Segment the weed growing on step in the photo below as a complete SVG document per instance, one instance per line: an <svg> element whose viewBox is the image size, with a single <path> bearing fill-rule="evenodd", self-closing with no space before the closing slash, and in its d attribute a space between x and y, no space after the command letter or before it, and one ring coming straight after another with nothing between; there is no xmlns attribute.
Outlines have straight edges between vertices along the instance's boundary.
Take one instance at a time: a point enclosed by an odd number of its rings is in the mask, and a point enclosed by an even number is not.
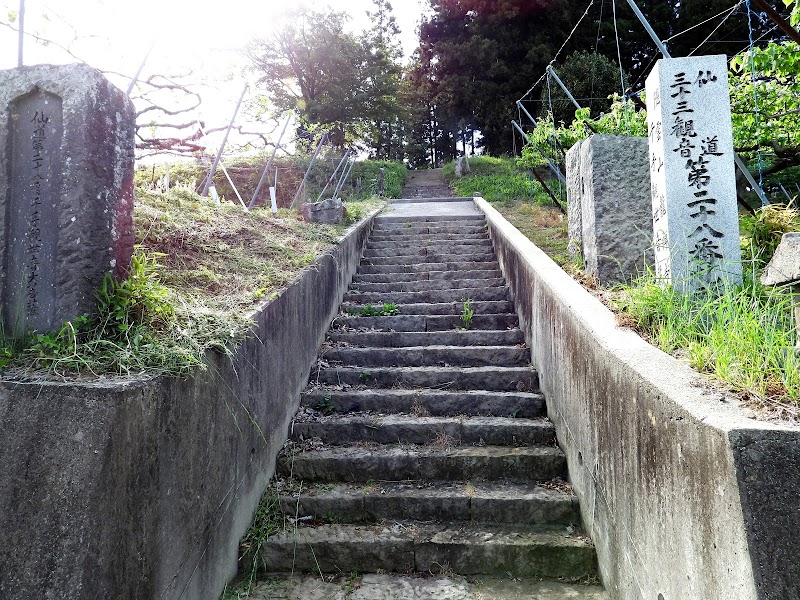
<svg viewBox="0 0 800 600"><path fill-rule="evenodd" d="M394 316L400 313L399 309L395 303L383 303L383 306L376 306L368 305L361 308L360 312L358 312L359 316L365 317L388 316Z"/></svg>
<svg viewBox="0 0 800 600"><path fill-rule="evenodd" d="M356 571L352 571L349 575L344 582L344 590L347 596L348 595L353 593L361 587L361 577Z"/></svg>
<svg viewBox="0 0 800 600"><path fill-rule="evenodd" d="M264 543L268 538L284 529L284 517L280 505L278 487L271 481L261 499L250 527L240 542L239 575L231 587L226 587L220 600L237 600L248 597L258 581L259 577L267 571L267 566L261 553L261 549Z"/></svg>
<svg viewBox="0 0 800 600"><path fill-rule="evenodd" d="M474 311L471 307L473 302L471 299L463 300L463 305L461 315L460 315L462 327L467 330L472 329L472 323L474 315Z"/></svg>
<svg viewBox="0 0 800 600"><path fill-rule="evenodd" d="M713 374L747 397L760 402L789 400L796 405L800 402L800 359L794 351L795 335L790 295L786 291L765 288L757 281L755 263L751 263L742 286L725 290L721 295L704 290L693 294L682 294L671 288L662 288L650 273L635 285L623 287L613 298L612 304L622 312L624 323L632 326L659 348L688 360L692 367L701 372Z"/></svg>
<svg viewBox="0 0 800 600"><path fill-rule="evenodd" d="M331 396L327 394L327 396L319 400L314 407L314 409L327 415L333 414L335 411L335 407L331 400Z"/></svg>

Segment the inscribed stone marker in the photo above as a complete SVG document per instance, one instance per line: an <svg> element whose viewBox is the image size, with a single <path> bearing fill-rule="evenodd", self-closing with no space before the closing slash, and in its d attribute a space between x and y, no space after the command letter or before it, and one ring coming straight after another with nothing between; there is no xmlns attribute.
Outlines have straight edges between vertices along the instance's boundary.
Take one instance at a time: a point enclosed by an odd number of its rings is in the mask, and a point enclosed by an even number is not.
<svg viewBox="0 0 800 600"><path fill-rule="evenodd" d="M741 283L741 260L727 69L727 58L722 55L659 60L646 82L650 177L653 213L656 277L680 290L690 292L700 288Z"/></svg>
<svg viewBox="0 0 800 600"><path fill-rule="evenodd" d="M107 272L125 276L133 249L133 177L135 112L129 98L95 70L85 65L39 65L0 71L0 183L0 247L4 267L0 272L0 298L4 332L16 338L30 331L46 332L59 328L63 322L94 310L95 294Z"/></svg>

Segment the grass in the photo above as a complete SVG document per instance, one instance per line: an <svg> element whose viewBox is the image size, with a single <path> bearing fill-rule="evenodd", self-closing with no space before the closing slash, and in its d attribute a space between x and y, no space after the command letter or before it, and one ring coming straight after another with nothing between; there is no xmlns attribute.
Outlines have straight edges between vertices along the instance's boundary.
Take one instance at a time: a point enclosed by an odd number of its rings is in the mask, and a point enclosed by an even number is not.
<svg viewBox="0 0 800 600"><path fill-rule="evenodd" d="M232 203L215 204L182 187L164 193L138 190L135 214L137 238L136 255L128 278L120 283L109 278L97 292L98 306L96 315L79 317L53 333L32 335L15 341L0 336L0 363L7 376L32 376L74 378L114 375L187 375L197 368L204 368L205 352L211 349L229 354L252 327L248 316L261 300L272 298L314 260L337 243L347 228L305 223L287 211L280 211L277 218L262 210L247 212ZM351 204L353 220L380 203L370 201Z"/></svg>
<svg viewBox="0 0 800 600"><path fill-rule="evenodd" d="M259 576L267 572L267 566L260 552L263 543L271 536L285 529L285 518L280 506L279 493L274 481L271 481L261 499L250 527L240 542L240 550L238 576L232 583L226 586L220 600L239 600L249 596L259 581Z"/></svg>
<svg viewBox="0 0 800 600"><path fill-rule="evenodd" d="M545 192L541 185L527 170L518 168L514 159L510 158L497 158L486 156L469 157L471 172L460 179L456 178L454 172L455 162L447 163L443 169L443 176L453 187L456 196L466 196L480 195L488 201L512 201L527 200L543 205L548 205L552 202Z"/></svg>
<svg viewBox="0 0 800 600"><path fill-rule="evenodd" d="M711 291L703 291L692 294L682 294L669 287L662 288L651 273L632 286L624 286L612 296L612 305L623 315L623 323L631 325L653 344L665 351L685 359L699 372L712 374L746 397L759 403L800 403L800 360L794 350L795 336L791 297L785 290L764 288L757 280L757 267L751 262L751 268L742 285L717 294Z"/></svg>
<svg viewBox="0 0 800 600"><path fill-rule="evenodd" d="M794 350L796 337L791 296L786 289L766 289L758 281L758 276L777 246L783 232L800 230L800 211L791 206L771 205L757 212L756 217L742 216L741 221L745 262L748 272L742 285L719 294L708 292L686 295L669 288L662 288L651 273L628 285L610 291L611 308L615 310L624 324L631 326L657 347L686 361L699 372L710 374L744 397L760 405L779 409L797 416L800 403L800 359ZM565 270L582 281L582 264L567 252L568 239L566 219L556 208L527 200L516 190L514 166L507 160L483 157L471 160L475 176L455 181L453 185L485 185L485 189L501 190L492 203L507 219ZM506 182L496 187L494 177ZM452 176L452 165L444 171Z"/></svg>
<svg viewBox="0 0 800 600"><path fill-rule="evenodd" d="M578 265L575 259L567 253L568 238L566 217L557 209L551 206L542 206L528 202L512 200L492 203L494 207L512 224L563 268L569 271L576 269Z"/></svg>

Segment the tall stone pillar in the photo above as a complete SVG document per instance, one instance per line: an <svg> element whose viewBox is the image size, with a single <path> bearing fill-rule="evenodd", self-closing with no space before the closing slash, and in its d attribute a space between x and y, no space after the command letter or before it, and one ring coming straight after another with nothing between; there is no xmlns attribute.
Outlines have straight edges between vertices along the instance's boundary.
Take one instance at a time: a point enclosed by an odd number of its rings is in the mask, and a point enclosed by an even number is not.
<svg viewBox="0 0 800 600"><path fill-rule="evenodd" d="M135 111L127 95L109 83L98 71L85 65L39 65L0 71L0 249L4 266L0 272L0 303L5 334L17 337L31 331L44 332L58 329L63 322L94 310L95 294L107 272L124 277L133 251L133 184Z"/></svg>
<svg viewBox="0 0 800 600"><path fill-rule="evenodd" d="M646 81L650 172L653 213L656 274L665 283L688 292L704 287L718 287L742 282L730 104L727 71L727 58L722 55L659 60Z"/></svg>

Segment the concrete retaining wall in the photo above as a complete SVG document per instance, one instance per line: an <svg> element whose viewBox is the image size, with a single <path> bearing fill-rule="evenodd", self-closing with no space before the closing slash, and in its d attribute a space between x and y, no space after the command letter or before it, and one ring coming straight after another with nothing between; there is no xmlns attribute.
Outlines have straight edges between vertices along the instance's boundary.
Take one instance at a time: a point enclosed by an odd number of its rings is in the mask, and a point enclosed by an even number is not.
<svg viewBox="0 0 800 600"><path fill-rule="evenodd" d="M490 234L517 308L547 400L549 415L556 425L559 442L567 455L572 483L580 500L585 526L597 546L602 578L612 598L628 600L719 600L800 598L800 435L800 431L755 421L729 397L708 390L701 377L690 368L644 342L636 333L616 327L614 315L562 270L482 199L474 201L487 216Z"/></svg>
<svg viewBox="0 0 800 600"><path fill-rule="evenodd" d="M7 599L218 599L226 581L235 573L239 539L244 534L274 466L318 350L356 268L372 224L372 216L351 230L345 240L306 271L276 299L265 304L256 312L254 334L241 345L233 359L210 353L208 370L187 381L165 378L80 385L49 383L0 383L0 598Z"/></svg>

